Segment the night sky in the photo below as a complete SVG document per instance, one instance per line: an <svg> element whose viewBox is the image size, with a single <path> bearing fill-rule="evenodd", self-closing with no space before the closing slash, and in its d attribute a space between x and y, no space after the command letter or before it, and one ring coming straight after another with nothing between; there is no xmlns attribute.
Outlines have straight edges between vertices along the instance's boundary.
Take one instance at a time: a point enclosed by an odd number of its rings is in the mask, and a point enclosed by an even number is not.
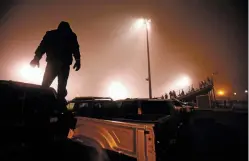
<svg viewBox="0 0 249 161"><path fill-rule="evenodd" d="M34 52L46 31L57 28L60 21L68 21L78 37L82 58L82 67L79 72L71 71L68 84L69 98L79 95L90 95L103 96L107 95L107 87L113 81L122 83L127 89L128 97L148 97L148 84L145 80L147 73L146 37L144 29L133 30L132 26L137 18L146 17L151 19L151 27L149 32L150 42L151 64L153 96L159 96L165 91L169 91L175 87L171 84L183 75L191 78L193 84L197 86L199 81L216 72L215 81L216 89L224 89L228 97L235 91L239 97L243 97L245 91L248 87L248 6L247 1L237 0L163 0L88 0L75 1L57 0L49 1L43 0L34 2L30 0L16 1L8 0L8 3L1 4L0 21L0 79L7 79L25 81L20 74L21 67L28 64L34 56ZM41 62L41 70L45 69L45 54Z"/></svg>

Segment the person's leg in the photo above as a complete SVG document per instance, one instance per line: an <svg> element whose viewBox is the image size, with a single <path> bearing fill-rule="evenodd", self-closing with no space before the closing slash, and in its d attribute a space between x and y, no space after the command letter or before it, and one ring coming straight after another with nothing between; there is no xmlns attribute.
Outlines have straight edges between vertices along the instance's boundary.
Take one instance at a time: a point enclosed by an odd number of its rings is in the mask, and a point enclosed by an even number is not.
<svg viewBox="0 0 249 161"><path fill-rule="evenodd" d="M62 66L59 71L58 74L58 91L57 89L58 96L59 98L64 99L67 95L67 90L66 88L69 75L70 70L70 66L66 65L64 66Z"/></svg>
<svg viewBox="0 0 249 161"><path fill-rule="evenodd" d="M43 78L42 85L42 87L46 87L47 88L51 86L51 85L58 73L56 67L50 63L47 63L47 64Z"/></svg>

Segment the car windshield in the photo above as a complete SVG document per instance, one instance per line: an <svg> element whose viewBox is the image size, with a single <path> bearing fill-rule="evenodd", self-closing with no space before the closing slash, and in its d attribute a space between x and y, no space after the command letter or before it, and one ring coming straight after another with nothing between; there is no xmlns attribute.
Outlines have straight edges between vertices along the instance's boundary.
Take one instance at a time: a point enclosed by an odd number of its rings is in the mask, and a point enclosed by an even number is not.
<svg viewBox="0 0 249 161"><path fill-rule="evenodd" d="M137 112L138 108L138 104L137 101L120 101L122 102L117 102L118 107L121 108L122 111L124 115L131 115L139 113Z"/></svg>
<svg viewBox="0 0 249 161"><path fill-rule="evenodd" d="M86 100L81 101L77 100L79 101L73 101L68 104L67 108L74 111L76 116L80 116L97 118L116 117L116 114L118 117L118 107L115 101L102 101L104 100L98 101L84 101Z"/></svg>
<svg viewBox="0 0 249 161"><path fill-rule="evenodd" d="M141 102L142 112L144 114L155 114L170 115L171 113L172 108L173 110L173 106L171 102L165 101L143 101Z"/></svg>

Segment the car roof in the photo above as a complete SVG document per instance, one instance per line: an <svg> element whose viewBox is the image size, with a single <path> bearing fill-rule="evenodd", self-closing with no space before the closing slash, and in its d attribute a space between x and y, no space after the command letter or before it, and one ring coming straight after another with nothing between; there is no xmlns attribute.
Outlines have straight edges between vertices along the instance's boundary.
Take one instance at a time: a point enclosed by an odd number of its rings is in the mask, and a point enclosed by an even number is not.
<svg viewBox="0 0 249 161"><path fill-rule="evenodd" d="M83 96L79 97L76 97L70 101L113 101L113 99L109 97L102 97L88 96Z"/></svg>
<svg viewBox="0 0 249 161"><path fill-rule="evenodd" d="M142 98L129 98L125 99L115 100L118 102L122 102L137 101L158 101L158 102L162 101L171 102L171 100L165 99L156 99Z"/></svg>
<svg viewBox="0 0 249 161"><path fill-rule="evenodd" d="M28 83L21 82L9 80L0 80L0 84L3 85L9 86L16 87L20 88L24 90L31 89L36 89L46 93L51 93L55 95L56 96L57 94L54 88L50 87L49 88L45 88L40 85Z"/></svg>

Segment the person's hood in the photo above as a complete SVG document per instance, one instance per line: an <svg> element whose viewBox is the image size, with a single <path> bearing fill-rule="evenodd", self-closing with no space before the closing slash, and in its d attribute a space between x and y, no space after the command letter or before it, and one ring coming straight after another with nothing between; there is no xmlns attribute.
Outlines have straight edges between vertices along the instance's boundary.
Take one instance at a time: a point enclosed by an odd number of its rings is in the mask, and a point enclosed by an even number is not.
<svg viewBox="0 0 249 161"><path fill-rule="evenodd" d="M59 25L57 29L59 31L65 33L71 33L72 31L72 30L68 22L62 21Z"/></svg>

